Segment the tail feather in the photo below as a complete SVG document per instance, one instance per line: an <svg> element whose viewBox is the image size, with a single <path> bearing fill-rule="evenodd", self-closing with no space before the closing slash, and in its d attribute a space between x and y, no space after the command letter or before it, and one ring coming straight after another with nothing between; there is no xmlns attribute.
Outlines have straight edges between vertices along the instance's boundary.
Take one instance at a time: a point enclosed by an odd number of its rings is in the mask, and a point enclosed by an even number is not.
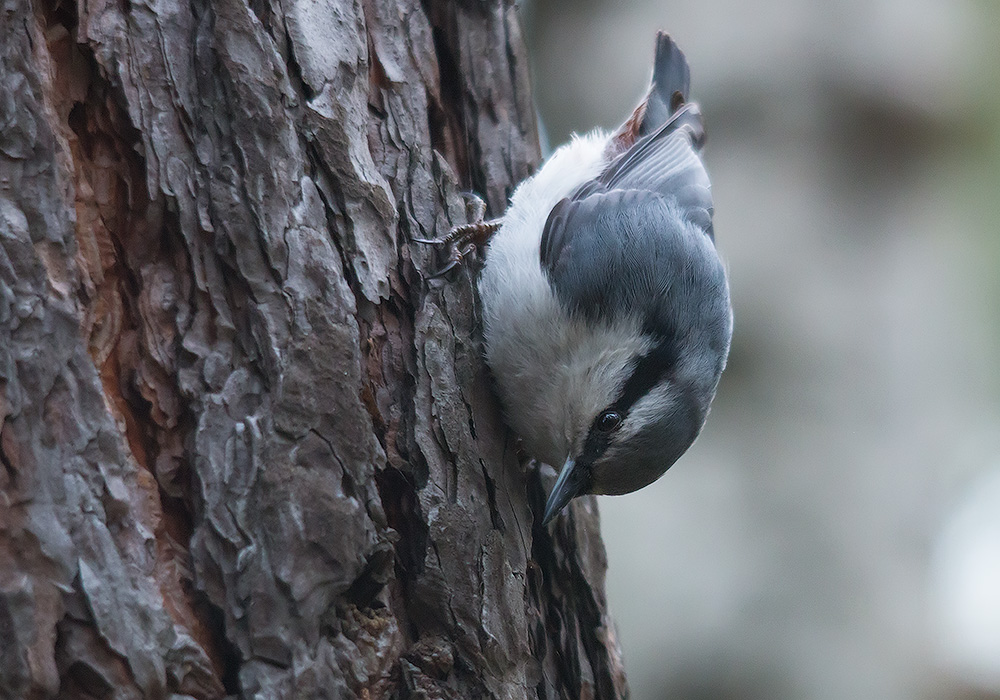
<svg viewBox="0 0 1000 700"><path fill-rule="evenodd" d="M652 83L639 129L639 137L644 136L654 131L668 120L688 99L690 88L690 70L686 57L669 35L661 31L657 35L657 40Z"/></svg>

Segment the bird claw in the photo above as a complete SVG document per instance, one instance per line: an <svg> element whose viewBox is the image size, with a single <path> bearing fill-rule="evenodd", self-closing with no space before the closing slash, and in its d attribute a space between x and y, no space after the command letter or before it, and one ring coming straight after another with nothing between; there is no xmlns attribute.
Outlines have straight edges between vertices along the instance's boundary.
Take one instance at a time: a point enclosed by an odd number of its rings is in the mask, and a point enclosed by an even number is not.
<svg viewBox="0 0 1000 700"><path fill-rule="evenodd" d="M470 243L460 250L457 246L452 247L447 264L426 279L438 279L443 277L452 270L461 265L464 259L475 252L477 247L475 243Z"/></svg>

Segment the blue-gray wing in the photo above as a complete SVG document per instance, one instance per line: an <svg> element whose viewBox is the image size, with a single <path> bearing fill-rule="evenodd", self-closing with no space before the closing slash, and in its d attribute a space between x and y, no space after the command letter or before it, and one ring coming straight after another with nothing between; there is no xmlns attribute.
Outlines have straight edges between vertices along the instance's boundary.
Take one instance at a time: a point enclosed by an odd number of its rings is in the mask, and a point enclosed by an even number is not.
<svg viewBox="0 0 1000 700"><path fill-rule="evenodd" d="M540 249L542 264L561 302L571 309L590 317L614 320L626 315L638 316L647 331L661 337L684 335L688 324L696 323L704 303L711 303L725 295L725 274L705 229L688 218L676 199L649 190L615 189L610 191L598 191L581 198L562 200L553 210L546 224Z"/></svg>
<svg viewBox="0 0 1000 700"><path fill-rule="evenodd" d="M713 261L691 261L691 256L710 251L715 258L713 245L701 245L698 236L713 240L711 184L697 149L705 138L696 106L687 104L656 131L638 141L595 179L587 182L554 207L545 224L540 245L540 261L562 302L589 315L606 316L610 314L663 308L663 296L677 275L693 272L692 264L702 267Z"/></svg>

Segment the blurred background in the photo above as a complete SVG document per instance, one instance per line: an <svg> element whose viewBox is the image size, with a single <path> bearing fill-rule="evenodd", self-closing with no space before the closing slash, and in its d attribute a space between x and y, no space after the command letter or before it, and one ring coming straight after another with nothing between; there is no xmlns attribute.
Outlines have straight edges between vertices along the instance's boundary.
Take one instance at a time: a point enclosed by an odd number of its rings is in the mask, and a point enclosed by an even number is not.
<svg viewBox="0 0 1000 700"><path fill-rule="evenodd" d="M709 134L706 158L713 179L718 245L730 269L736 331L731 359L702 438L662 480L637 494L599 500L609 558L609 592L635 700L899 700L1000 698L1000 235L1000 50L1000 3L916 0L633 0L525 0L520 4L530 48L537 104L548 143L559 145L573 131L615 127L629 113L647 86L657 28L675 36L692 64L694 98L704 107Z"/></svg>

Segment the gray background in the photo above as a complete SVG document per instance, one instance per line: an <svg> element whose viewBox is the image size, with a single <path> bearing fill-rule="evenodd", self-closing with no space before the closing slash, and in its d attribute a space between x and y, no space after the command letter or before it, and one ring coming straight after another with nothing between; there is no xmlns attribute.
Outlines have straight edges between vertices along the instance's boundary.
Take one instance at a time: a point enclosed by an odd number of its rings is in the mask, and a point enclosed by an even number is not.
<svg viewBox="0 0 1000 700"><path fill-rule="evenodd" d="M523 3L537 103L549 143L560 144L570 131L615 126L632 108L648 81L655 29L672 32L692 63L694 92L707 118L719 247L730 269L737 327L732 356L706 429L692 450L658 483L634 495L599 500L610 562L609 593L636 699L885 700L1000 697L1000 407L997 203L1000 165L997 31L1000 12L989 2L903 0L612 2L536 1Z"/></svg>

